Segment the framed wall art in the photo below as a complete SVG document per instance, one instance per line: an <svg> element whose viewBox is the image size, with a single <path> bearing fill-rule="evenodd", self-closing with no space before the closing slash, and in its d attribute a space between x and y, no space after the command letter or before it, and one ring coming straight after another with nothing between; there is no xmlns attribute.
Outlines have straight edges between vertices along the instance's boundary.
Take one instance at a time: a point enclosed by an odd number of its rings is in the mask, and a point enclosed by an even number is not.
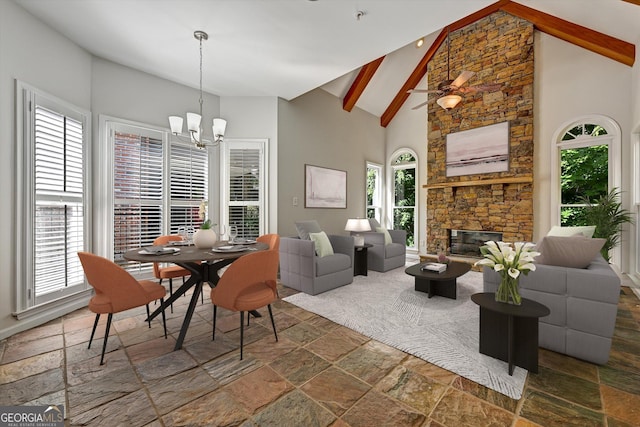
<svg viewBox="0 0 640 427"><path fill-rule="evenodd" d="M347 208L347 172L345 171L316 166L305 164L305 208Z"/></svg>
<svg viewBox="0 0 640 427"><path fill-rule="evenodd" d="M455 133L448 134L446 140L446 177L509 171L509 121L496 124L482 127Z"/></svg>

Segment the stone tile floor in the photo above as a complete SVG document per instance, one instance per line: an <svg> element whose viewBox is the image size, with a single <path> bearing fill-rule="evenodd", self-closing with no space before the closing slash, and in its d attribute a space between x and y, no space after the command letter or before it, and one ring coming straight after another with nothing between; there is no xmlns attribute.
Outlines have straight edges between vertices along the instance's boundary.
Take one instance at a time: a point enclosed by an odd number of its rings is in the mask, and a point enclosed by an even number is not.
<svg viewBox="0 0 640 427"><path fill-rule="evenodd" d="M116 315L103 367L98 364L105 324L102 320L90 351L86 348L95 316L85 308L0 342L0 405L66 404L67 425L140 426L352 426L598 426L619 427L640 425L640 300L627 286L622 288L611 358L607 366L598 366L540 349L540 373L529 375L523 396L519 402L285 302L276 302L274 309L279 338L276 344L266 310L260 311L267 316L252 321L245 333L244 361L239 361L239 315L220 309L215 342L211 340L212 305L205 294L205 303L198 305L182 350L172 351L189 298L181 298L168 315L169 339L164 339L160 320L153 321L150 329L144 321L144 308ZM280 287L280 297L296 292Z"/></svg>

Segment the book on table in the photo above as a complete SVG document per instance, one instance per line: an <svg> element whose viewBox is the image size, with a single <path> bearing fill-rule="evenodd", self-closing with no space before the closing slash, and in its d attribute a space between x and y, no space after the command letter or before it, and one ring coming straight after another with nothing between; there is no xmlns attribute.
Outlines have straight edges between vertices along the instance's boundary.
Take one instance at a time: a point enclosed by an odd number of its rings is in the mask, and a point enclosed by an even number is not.
<svg viewBox="0 0 640 427"><path fill-rule="evenodd" d="M440 273L446 271L447 265L448 264L432 262L429 262L424 264L421 268L421 270L425 271L436 272Z"/></svg>

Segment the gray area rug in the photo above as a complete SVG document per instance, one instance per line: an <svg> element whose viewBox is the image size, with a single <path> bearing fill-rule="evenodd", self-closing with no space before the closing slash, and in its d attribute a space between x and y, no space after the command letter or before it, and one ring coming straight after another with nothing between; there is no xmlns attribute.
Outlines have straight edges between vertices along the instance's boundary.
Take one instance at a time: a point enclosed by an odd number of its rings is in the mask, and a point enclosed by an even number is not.
<svg viewBox="0 0 640 427"><path fill-rule="evenodd" d="M471 295L482 291L482 273L472 271L458 278L457 300L436 296L429 299L426 293L414 291L414 278L404 273L404 267L384 273L369 271L368 276L355 276L353 283L315 296L299 293L283 299L288 302L324 317L369 337L406 352L515 399L521 398L527 374L526 370L519 367L515 368L513 376L509 376L507 363L479 353L479 307L469 299Z"/></svg>

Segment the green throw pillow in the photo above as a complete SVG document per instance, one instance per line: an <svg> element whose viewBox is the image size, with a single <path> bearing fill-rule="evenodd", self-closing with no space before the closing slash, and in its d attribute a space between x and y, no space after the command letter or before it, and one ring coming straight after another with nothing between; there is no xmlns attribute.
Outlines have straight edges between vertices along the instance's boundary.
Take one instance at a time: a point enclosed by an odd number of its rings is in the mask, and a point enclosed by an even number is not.
<svg viewBox="0 0 640 427"><path fill-rule="evenodd" d="M393 243L391 236L387 229L382 227L377 227L375 231L380 232L384 234L384 237L385 245L389 245L389 244Z"/></svg>
<svg viewBox="0 0 640 427"><path fill-rule="evenodd" d="M316 255L320 257L324 257L329 255L333 255L334 253L331 243L328 237L324 231L316 233L309 233L310 240L311 240L315 243L315 247Z"/></svg>

